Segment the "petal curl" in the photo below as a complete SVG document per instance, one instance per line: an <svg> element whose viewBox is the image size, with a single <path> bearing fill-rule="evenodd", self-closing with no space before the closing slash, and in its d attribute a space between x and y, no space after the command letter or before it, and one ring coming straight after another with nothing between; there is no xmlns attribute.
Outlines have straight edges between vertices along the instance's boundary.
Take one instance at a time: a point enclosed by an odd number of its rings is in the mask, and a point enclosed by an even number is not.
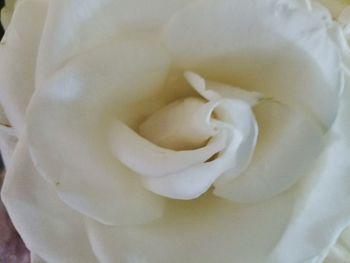
<svg viewBox="0 0 350 263"><path fill-rule="evenodd" d="M216 136L205 146L195 150L177 151L166 149L153 144L140 136L121 122L115 122L111 131L111 146L115 156L132 170L143 176L156 177L165 176L185 169L198 163L203 163L209 159L214 155L224 149L226 141L222 136Z"/></svg>
<svg viewBox="0 0 350 263"><path fill-rule="evenodd" d="M226 146L218 155L214 160L203 163L198 163L188 167L184 170L160 177L142 177L143 182L147 188L156 193L173 198L180 199L191 199L196 198L208 190L215 181L222 182L230 181L237 177L240 173L248 164L256 142L258 130L254 117L249 106L241 101L227 100L221 100L216 103L216 113L220 121L212 121L215 128L222 131L218 136L225 136Z"/></svg>

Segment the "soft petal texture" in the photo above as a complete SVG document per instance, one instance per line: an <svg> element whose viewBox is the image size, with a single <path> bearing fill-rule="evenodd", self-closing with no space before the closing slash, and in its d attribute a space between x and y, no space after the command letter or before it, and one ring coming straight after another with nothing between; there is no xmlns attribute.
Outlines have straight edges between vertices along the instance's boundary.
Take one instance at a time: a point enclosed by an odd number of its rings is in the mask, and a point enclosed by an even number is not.
<svg viewBox="0 0 350 263"><path fill-rule="evenodd" d="M217 135L219 141L224 135L226 147L215 156L213 160L209 160L205 162L198 162L181 170L158 177L142 177L143 182L147 188L156 193L169 197L177 199L193 199L206 192L215 181L229 181L237 177L242 170L247 166L255 146L258 132L256 121L249 105L242 101L229 99L216 100L212 101L207 104L212 104L213 110L219 120L211 120L213 128L222 132ZM210 142L204 149L209 150ZM190 159L195 161L195 156ZM140 174L143 174L141 170Z"/></svg>
<svg viewBox="0 0 350 263"><path fill-rule="evenodd" d="M342 233L335 244L331 248L325 260L324 259L324 263L345 263L350 261L350 230L349 225Z"/></svg>
<svg viewBox="0 0 350 263"><path fill-rule="evenodd" d="M289 263L302 262L317 263L322 261L344 227L348 224L350 204L349 189L350 181L348 176L350 171L348 158L350 154L349 121L348 117L350 113L349 92L348 86L334 129L329 135L330 145L319 160L317 168L303 180L289 190L268 201L250 205L239 205L213 197L210 193L196 200L183 202L179 201L168 201L164 216L159 220L152 223L134 227L120 227L104 226L93 221L87 220L88 233L99 261L105 263L122 262L143 262L147 263L168 262L194 262L209 263L216 262L225 263L240 262L259 263L263 262L276 263Z"/></svg>
<svg viewBox="0 0 350 263"><path fill-rule="evenodd" d="M112 46L106 54L98 49L107 49L108 36L105 44L99 42L99 37L83 46L86 39L95 37L88 29L91 23L81 27L79 22L67 36L73 38L57 48L53 45L64 32L69 30L76 18L91 22L95 32L99 32L100 21L108 20L110 16L99 15L95 21L85 10L104 1L80 1L57 0L51 4L45 37L41 43L43 52L39 54L38 88L43 88L32 103L32 114L40 113L31 128L34 135L32 153L36 156L35 147L58 147L42 151L44 160L34 167L30 160L24 138L16 152L3 195L17 228L22 232L29 247L39 255L34 262L97 262L91 251L95 252L99 262L143 262L154 263L173 262L230 263L234 262L269 263L321 262L349 221L349 129L349 92L346 91L341 110L334 128L329 135L329 145L313 172L287 191L267 201L250 205L236 204L208 194L193 201L167 201L163 218L146 223L144 217L136 218L133 208L150 209L141 203L153 203L148 219L154 219L155 214L160 215L162 210L157 200L143 200L144 196L133 196L143 192L136 180L129 183L137 189L127 188L132 175L128 169L122 169L124 190L117 197L115 193L107 199L104 190L117 192L115 180L104 178L103 167L95 167L95 154L105 158L82 144L93 143L100 144L100 133L94 129L100 124L98 114L83 114L91 107L104 108L99 102L100 96L110 79L103 73L113 66L108 74L113 75L132 57L136 67L143 58L152 66L154 54L141 48L139 53L135 51L133 41L127 41L121 50L127 54L124 60L115 54ZM297 108L302 105L327 127L335 115L339 88L337 62L315 69L320 63L309 63L309 57L282 41L277 43L274 38L269 39L266 31L247 26L247 33L254 36L223 63L212 64L202 63L201 58L190 67L203 68L197 72L207 72L211 79L262 92L267 91L267 96L275 95L280 99ZM213 52L220 51L220 41L234 48L230 41L226 42L224 36L232 37L229 28L238 23L230 23L221 31L217 31L217 22L226 17L229 22L239 16L251 17L256 14L245 14L246 9L237 9L236 16L215 16L213 20L203 15L199 24L206 30L211 29L209 21L215 26L209 38L198 39L192 26L180 15L180 32L191 32L190 37L175 36L176 41L165 41L166 45L175 57L184 51L184 56L176 58L179 66L190 65L193 54L208 52L201 45L212 44ZM63 203L54 192L62 186L63 191L77 192L82 198L72 197L78 206L85 202L90 206L85 211L92 215L103 215L97 221L89 217L84 218L92 248L88 249L82 218ZM314 40L306 41L313 53L311 57L326 64L333 59L334 49L326 43L324 48L318 49L324 32L312 34L306 30L304 37L315 36ZM64 181L57 181L46 174L51 186L39 176L36 169L45 165L47 157L48 165L54 176L63 171L80 177ZM116 117L131 110L122 103L124 99L129 102L128 88L120 90L121 94L117 99L108 92L102 98L116 99L116 107L111 106ZM125 210L130 217L118 218L111 203L122 201L120 197L137 200L139 206L131 206ZM293 0L291 5L282 2L276 13L293 20ZM120 1L105 1L112 4L101 9L112 13L123 12L133 18L133 12L127 8L113 9L113 2L120 5ZM76 96L86 88L93 95L85 105L77 104ZM188 53L185 48L179 53L171 46L186 40L195 40ZM134 77L144 77L138 72L129 75L131 66L127 64L122 84L136 81ZM60 158L72 167L88 165L87 169L75 171L55 166ZM125 226L108 226L99 222L118 223L125 222L141 222L146 224ZM254 10L261 11L260 6L271 1L239 1L248 6L257 4ZM198 1L198 6L203 5L204 15L210 14L214 9L208 8L209 1ZM244 47L252 43L267 49L252 52ZM138 3L139 11L152 10L145 14L153 14L152 5L146 6ZM100 202L89 204L88 196L94 197L104 195ZM74 133L69 137L59 131L68 126ZM115 158L100 164L114 169ZM228 6L221 6L224 1L210 1L213 6L220 5L223 12ZM121 61L118 67L111 63L102 63L99 59L109 61ZM278 19L272 19L275 25L284 28ZM137 99L143 99L145 94L134 93ZM221 71L226 64L233 72ZM141 81L134 86L149 87ZM235 39L245 39L244 35L236 34ZM86 183L79 183L82 178L92 179ZM166 2L154 1L164 8ZM139 60L134 59L144 53L148 53ZM68 122L65 117L70 115L74 118ZM79 126L86 121L91 125ZM324 80L320 76L320 72L324 72ZM78 54L70 51L72 46ZM94 173L99 176L87 178ZM89 134L83 138L78 138L83 134ZM66 197L65 201L70 201L71 196ZM11 63L13 68L19 64ZM9 116L10 121L16 119Z"/></svg>
<svg viewBox="0 0 350 263"><path fill-rule="evenodd" d="M242 140L234 156L225 155L232 161L229 171L219 169L224 172L216 182L216 184L221 184L233 179L249 165L250 160L255 148L259 131L259 129L254 115L251 108L254 105L261 99L261 95L254 92L250 92L224 84L205 80L200 76L192 72L186 72L185 77L188 81L198 93L213 104L213 109L216 116L221 122L216 129L224 128L221 126L225 124L230 126L236 130L240 135Z"/></svg>
<svg viewBox="0 0 350 263"><path fill-rule="evenodd" d="M39 55L37 81L39 87L41 87L46 78L52 74L68 61L78 55L100 47L112 39L115 39L134 32L146 32L155 31L159 29L171 15L189 3L189 0L153 0L145 2L137 0L71 0L51 0L48 14L47 29L43 37L41 51Z"/></svg>
<svg viewBox="0 0 350 263"><path fill-rule="evenodd" d="M177 100L160 109L160 110L153 113L144 121L139 126L138 131L143 137L159 146L175 150L191 150L205 145L211 137L218 133L217 131L211 127L210 122L212 115L212 105L201 98L193 97L188 97L188 98Z"/></svg>
<svg viewBox="0 0 350 263"><path fill-rule="evenodd" d="M0 47L0 81L1 85L0 92L0 102L4 109L7 117L14 128L17 135L19 135L25 123L25 111L28 103L34 90L35 80L34 80L38 48L43 27L46 15L47 2L42 0L28 0L19 2L13 16L13 21L7 30Z"/></svg>
<svg viewBox="0 0 350 263"><path fill-rule="evenodd" d="M152 177L158 177L167 175L184 170L185 169L199 163L203 163L211 157L225 148L226 138L222 136L216 136L205 146L194 150L176 151L160 147L148 141L129 128L124 124L120 122L115 122L111 132L111 147L116 157L131 169L140 175Z"/></svg>
<svg viewBox="0 0 350 263"><path fill-rule="evenodd" d="M145 189L129 169L113 157L108 143L108 131L113 119L123 115L124 110L128 113L137 112L139 102L155 95L159 92L166 78L169 64L168 58L163 48L150 37L138 36L121 42L111 42L88 53L77 57L56 73L34 97L28 113L28 126L30 149L34 161L42 176L54 187L63 201L80 212L106 224L124 224L141 223L161 216L163 200Z"/></svg>
<svg viewBox="0 0 350 263"><path fill-rule="evenodd" d="M91 263L98 262L93 254L84 229L83 217L76 212L68 208L57 196L52 186L46 183L38 173L30 158L26 138L22 137L16 149L13 159L13 165L8 169L1 196L16 227L29 249L39 255L48 262L53 263L60 263L64 262L71 263Z"/></svg>
<svg viewBox="0 0 350 263"><path fill-rule="evenodd" d="M340 77L342 73L337 48L328 35L327 26L322 17L310 12L302 1L274 1L270 0L262 1L220 0L216 1L204 1L196 2L177 13L164 28L164 41L179 66L199 73L209 79L260 92L267 96L271 97L299 108L303 108L317 119L323 126L328 127L335 118L341 86Z"/></svg>
<svg viewBox="0 0 350 263"><path fill-rule="evenodd" d="M294 110L287 106L273 101L264 101L256 106L255 110L260 132L257 147L254 153L253 158L246 170L236 179L224 184L216 184L215 194L237 202L255 202L270 198L280 193L288 188L311 170L314 166L315 161L322 151L324 144L324 137L321 128L310 119L306 118L302 112Z"/></svg>
<svg viewBox="0 0 350 263"><path fill-rule="evenodd" d="M281 262L292 263L302 261L302 258L309 259L309 262L320 262L327 254L327 247L329 247L334 243L345 227L349 224L350 198L349 192L350 182L350 165L349 161L350 151L350 136L349 132L350 126L350 83L348 78L347 83L337 118L328 135L328 146L318 161L317 165L312 171L310 175L305 178L299 186L298 200L295 205L294 213L287 228L283 237L279 242L272 255L273 262ZM288 253L289 258L285 258Z"/></svg>
<svg viewBox="0 0 350 263"><path fill-rule="evenodd" d="M181 262L208 263L218 262L223 263L241 262L258 263L264 262L268 254L278 241L288 221L288 216L293 210L292 206L286 204L292 202L295 197L293 191L282 195L270 202L257 206L241 206L207 194L197 199L190 201L168 201L164 215L161 219L150 224L128 227L116 227L99 224L87 219L87 229L95 253L101 263L124 263L131 262L154 263L177 263Z"/></svg>

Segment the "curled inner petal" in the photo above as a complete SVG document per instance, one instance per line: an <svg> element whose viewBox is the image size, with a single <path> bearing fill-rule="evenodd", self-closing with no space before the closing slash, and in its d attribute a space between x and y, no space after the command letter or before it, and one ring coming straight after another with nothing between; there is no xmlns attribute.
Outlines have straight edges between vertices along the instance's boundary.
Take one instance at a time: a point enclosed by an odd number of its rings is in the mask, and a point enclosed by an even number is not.
<svg viewBox="0 0 350 263"><path fill-rule="evenodd" d="M260 94L243 91L239 89L225 85L225 90L232 95L224 99L219 92L210 89L211 85L220 86L219 83L206 82L201 76L191 72L185 72L185 78L203 98L190 97L176 101L155 112L144 121L139 127L139 134L121 122L115 121L110 133L110 140L112 147L112 151L119 160L130 169L138 174L145 187L149 190L160 195L177 199L193 199L207 191L213 183L223 176L220 182L227 182L237 177L249 162L257 140L258 129L254 115L251 110L251 106L257 102ZM223 174L230 170L229 176Z"/></svg>

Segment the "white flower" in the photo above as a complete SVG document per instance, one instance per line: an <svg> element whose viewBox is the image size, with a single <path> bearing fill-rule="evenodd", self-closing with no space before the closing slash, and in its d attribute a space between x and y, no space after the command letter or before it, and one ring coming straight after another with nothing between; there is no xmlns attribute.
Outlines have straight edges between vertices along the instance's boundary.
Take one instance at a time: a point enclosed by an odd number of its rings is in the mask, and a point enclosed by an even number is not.
<svg viewBox="0 0 350 263"><path fill-rule="evenodd" d="M0 49L0 102L3 107L1 135L7 170L2 197L15 225L33 255L33 262L91 263L96 262L191 262L195 263L270 262L321 262L350 219L350 168L349 127L350 103L348 80L345 76L349 51L346 40L346 17L335 23L327 9L315 2L294 0L155 0L147 1L127 0L23 0L18 2Z"/></svg>

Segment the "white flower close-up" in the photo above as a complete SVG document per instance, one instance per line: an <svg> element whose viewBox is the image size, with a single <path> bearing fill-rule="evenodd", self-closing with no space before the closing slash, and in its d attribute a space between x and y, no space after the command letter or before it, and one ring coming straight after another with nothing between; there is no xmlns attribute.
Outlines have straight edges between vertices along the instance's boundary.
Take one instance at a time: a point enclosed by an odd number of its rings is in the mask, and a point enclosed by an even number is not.
<svg viewBox="0 0 350 263"><path fill-rule="evenodd" d="M31 263L340 263L350 262L350 147L350 49L347 42L350 37L350 8L345 1L324 0L20 0L7 2L2 12L2 23L6 29L0 48L0 148L6 171L1 192L1 198L15 227L31 254Z"/></svg>

